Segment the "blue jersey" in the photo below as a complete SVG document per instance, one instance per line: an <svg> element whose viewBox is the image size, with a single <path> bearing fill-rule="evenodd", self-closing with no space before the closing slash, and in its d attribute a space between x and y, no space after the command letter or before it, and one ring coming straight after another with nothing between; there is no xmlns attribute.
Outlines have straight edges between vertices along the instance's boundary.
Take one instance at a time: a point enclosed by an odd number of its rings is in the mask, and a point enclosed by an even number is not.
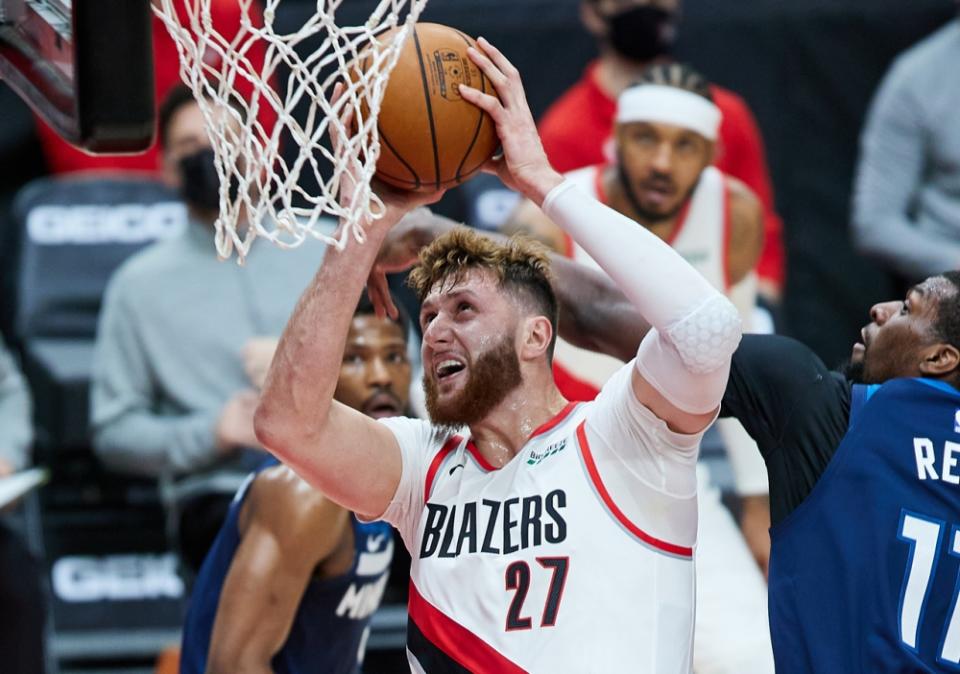
<svg viewBox="0 0 960 674"><path fill-rule="evenodd" d="M344 674L358 672L362 659L370 617L379 605L386 585L393 552L391 527L383 522L364 524L351 515L355 552L351 568L346 574L332 579L311 581L305 590L285 644L272 660L272 669L279 674ZM238 517L250 484L255 477L255 472L240 489L231 505L224 523L202 566L194 586L184 627L181 658L181 674L201 674L205 671L211 635L222 588L240 540ZM272 461L259 470L276 464Z"/></svg>
<svg viewBox="0 0 960 674"><path fill-rule="evenodd" d="M930 380L900 379L877 386L854 386L848 431L816 486L802 504L771 531L772 547L769 581L771 631L778 673L855 674L960 671L960 612L956 609L960 584L960 392L947 385Z"/></svg>

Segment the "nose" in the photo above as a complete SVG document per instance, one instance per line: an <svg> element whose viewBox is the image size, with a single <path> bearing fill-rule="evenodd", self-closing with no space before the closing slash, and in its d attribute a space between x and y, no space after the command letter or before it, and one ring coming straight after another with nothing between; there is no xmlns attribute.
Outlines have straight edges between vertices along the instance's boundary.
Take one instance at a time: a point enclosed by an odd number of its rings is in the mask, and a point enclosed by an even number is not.
<svg viewBox="0 0 960 674"><path fill-rule="evenodd" d="M669 143L664 142L657 145L656 151L653 156L652 168L661 173L667 174L671 173L672 165L672 150Z"/></svg>
<svg viewBox="0 0 960 674"><path fill-rule="evenodd" d="M879 326L885 324L889 318L899 312L903 304L903 301L891 301L875 304L870 310L870 314L871 320Z"/></svg>
<svg viewBox="0 0 960 674"><path fill-rule="evenodd" d="M369 385L376 387L387 387L392 383L389 370L386 363L382 357L375 357L369 364L366 371L366 378Z"/></svg>
<svg viewBox="0 0 960 674"><path fill-rule="evenodd" d="M449 344L451 341L451 332L449 322L441 315L437 315L429 323L423 332L423 344L432 349Z"/></svg>

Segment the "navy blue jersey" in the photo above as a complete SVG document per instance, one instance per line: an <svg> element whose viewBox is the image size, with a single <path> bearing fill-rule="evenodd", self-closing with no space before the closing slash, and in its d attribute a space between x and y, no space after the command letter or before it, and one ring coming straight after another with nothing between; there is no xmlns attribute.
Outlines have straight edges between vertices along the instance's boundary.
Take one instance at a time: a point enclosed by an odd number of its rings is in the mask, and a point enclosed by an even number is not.
<svg viewBox="0 0 960 674"><path fill-rule="evenodd" d="M960 392L947 385L932 380L898 379L879 386L854 386L848 431L810 495L788 516L771 530L772 548L769 582L771 631L778 674L806 673L849 674L960 671L960 614L957 610L957 596L960 589Z"/></svg>
<svg viewBox="0 0 960 674"><path fill-rule="evenodd" d="M391 526L381 522L366 524L351 516L355 545L355 554L350 570L341 576L325 580L311 580L299 604L287 641L271 662L272 669L279 674L344 674L358 672L371 615L379 605L386 586L393 550ZM240 541L238 517L250 485L257 473L253 473L238 491L219 534L205 560L195 583L184 627L181 660L181 674L200 674L205 671L211 635L222 588ZM276 462L260 467L265 469Z"/></svg>

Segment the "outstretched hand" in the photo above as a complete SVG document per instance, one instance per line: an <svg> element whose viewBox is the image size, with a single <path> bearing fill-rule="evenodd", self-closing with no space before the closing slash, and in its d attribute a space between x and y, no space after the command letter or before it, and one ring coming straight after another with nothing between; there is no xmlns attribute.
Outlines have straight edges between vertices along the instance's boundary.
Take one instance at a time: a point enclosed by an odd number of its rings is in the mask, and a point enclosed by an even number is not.
<svg viewBox="0 0 960 674"><path fill-rule="evenodd" d="M519 72L502 53L481 36L477 42L479 49L468 48L468 55L494 86L497 96L487 94L461 83L460 92L464 99L485 111L493 119L503 150L503 155L487 162L482 170L498 176L505 185L523 194L539 206L549 191L564 180L551 166L544 150L531 112L528 105Z"/></svg>

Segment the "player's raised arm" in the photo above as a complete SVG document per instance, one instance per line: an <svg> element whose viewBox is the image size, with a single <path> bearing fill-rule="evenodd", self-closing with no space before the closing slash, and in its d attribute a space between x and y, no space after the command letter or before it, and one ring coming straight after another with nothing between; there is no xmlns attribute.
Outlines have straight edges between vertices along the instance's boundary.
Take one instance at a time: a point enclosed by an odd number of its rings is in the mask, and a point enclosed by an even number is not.
<svg viewBox="0 0 960 674"><path fill-rule="evenodd" d="M381 218L365 224L366 241L362 245L351 238L343 251L329 250L311 284L302 295L277 347L255 417L255 431L264 446L332 500L363 516L376 517L382 514L395 492L402 470L400 451L393 433L367 416L333 400L346 339L354 311L383 240L390 228L415 207L438 199L440 194L398 192L382 185L377 190L386 208ZM346 173L341 186L341 202L349 205L355 182Z"/></svg>
<svg viewBox="0 0 960 674"><path fill-rule="evenodd" d="M609 274L652 327L638 350L633 385L637 398L675 430L690 434L702 430L711 420L722 398L732 356L741 335L740 319L734 306L664 242L637 224L585 194L551 168L540 143L517 69L494 47L481 38L479 50L470 50L470 56L494 85L500 99L461 85L463 97L487 111L495 121L505 155L489 167L505 184L523 193L578 242Z"/></svg>

